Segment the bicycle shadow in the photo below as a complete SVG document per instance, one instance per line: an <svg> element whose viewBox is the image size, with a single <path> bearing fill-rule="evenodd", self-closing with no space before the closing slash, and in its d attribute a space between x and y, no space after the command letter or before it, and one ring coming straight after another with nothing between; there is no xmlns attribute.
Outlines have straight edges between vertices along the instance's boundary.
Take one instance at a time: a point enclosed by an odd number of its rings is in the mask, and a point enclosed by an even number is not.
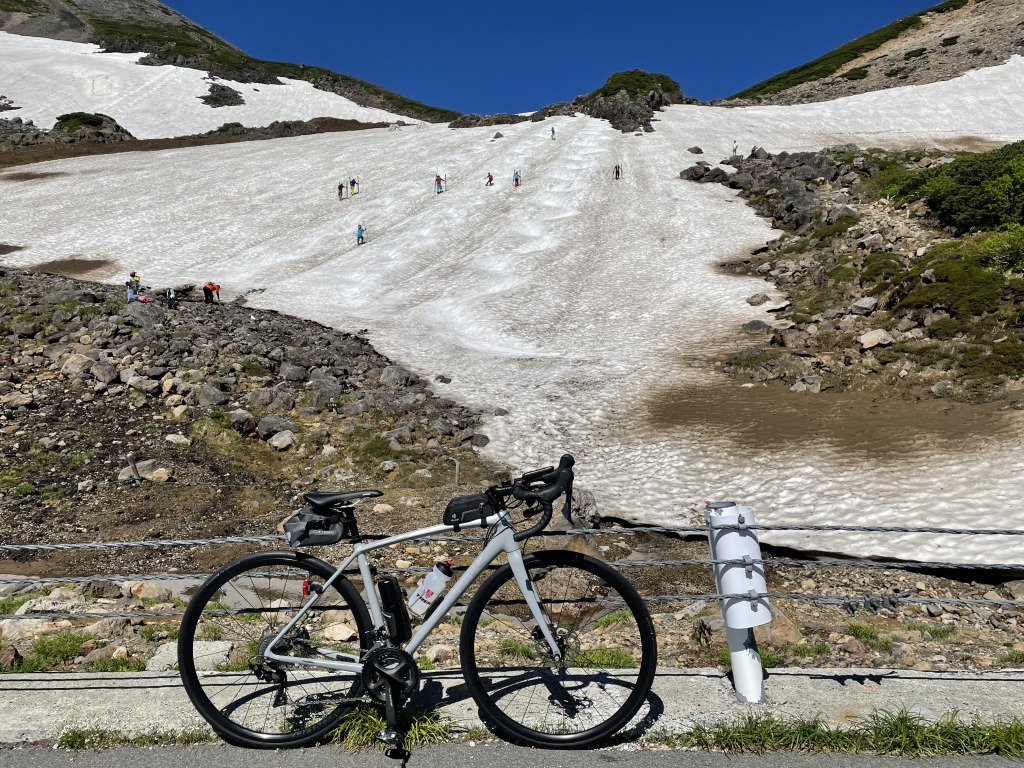
<svg viewBox="0 0 1024 768"><path fill-rule="evenodd" d="M475 705L468 687L458 669L450 671L432 671L423 675L420 689L410 700L410 704L415 707L429 710L439 707L451 707L465 709L468 705L479 720L486 724L484 716ZM661 697L652 690L646 697L641 709L628 726L611 737L603 746L610 746L635 741L650 731L666 713L665 703Z"/></svg>

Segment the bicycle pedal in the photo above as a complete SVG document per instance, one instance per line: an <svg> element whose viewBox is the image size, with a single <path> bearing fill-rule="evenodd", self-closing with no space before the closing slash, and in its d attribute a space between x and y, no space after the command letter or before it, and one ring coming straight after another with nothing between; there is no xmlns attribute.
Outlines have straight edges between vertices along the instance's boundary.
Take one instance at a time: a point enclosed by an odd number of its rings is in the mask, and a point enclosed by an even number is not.
<svg viewBox="0 0 1024 768"><path fill-rule="evenodd" d="M377 738L382 742L394 748L400 747L402 740L401 736L395 729L385 728L379 732Z"/></svg>

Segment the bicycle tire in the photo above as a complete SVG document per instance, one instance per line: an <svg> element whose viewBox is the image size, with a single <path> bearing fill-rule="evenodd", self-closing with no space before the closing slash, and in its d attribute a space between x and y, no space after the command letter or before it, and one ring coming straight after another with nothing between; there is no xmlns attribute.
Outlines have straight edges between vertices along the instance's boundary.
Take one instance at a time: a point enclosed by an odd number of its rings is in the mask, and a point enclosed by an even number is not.
<svg viewBox="0 0 1024 768"><path fill-rule="evenodd" d="M593 557L569 551L542 551L523 558L538 598L554 625L564 659L555 665L508 564L499 569L481 586L466 610L460 636L460 659L467 685L485 724L508 741L540 748L588 748L600 744L631 722L650 693L657 664L657 642L653 623L643 600L629 582L611 567Z"/></svg>
<svg viewBox="0 0 1024 768"><path fill-rule="evenodd" d="M214 574L199 588L185 610L178 638L178 671L191 702L219 736L235 746L258 749L298 748L322 742L354 706L363 689L360 675L309 666L277 665L263 661L261 644L268 643L310 597L302 594L305 579L323 584L336 570L322 560L300 553L277 551L253 553L233 561ZM368 611L353 583L340 576L324 594L315 608L283 639L291 651L308 658L325 658L317 649L327 647L362 657L372 633ZM339 639L351 634L348 647L339 648ZM285 680L266 679L283 673Z"/></svg>

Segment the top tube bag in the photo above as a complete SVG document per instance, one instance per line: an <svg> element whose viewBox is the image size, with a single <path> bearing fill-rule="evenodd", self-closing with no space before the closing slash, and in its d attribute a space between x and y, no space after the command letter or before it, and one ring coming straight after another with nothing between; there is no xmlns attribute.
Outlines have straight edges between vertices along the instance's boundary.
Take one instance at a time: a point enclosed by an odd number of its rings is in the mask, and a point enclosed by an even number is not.
<svg viewBox="0 0 1024 768"><path fill-rule="evenodd" d="M481 493L465 496L454 497L447 505L443 517L443 524L453 526L457 533L463 527L480 521L482 528L482 521L498 511L488 494Z"/></svg>

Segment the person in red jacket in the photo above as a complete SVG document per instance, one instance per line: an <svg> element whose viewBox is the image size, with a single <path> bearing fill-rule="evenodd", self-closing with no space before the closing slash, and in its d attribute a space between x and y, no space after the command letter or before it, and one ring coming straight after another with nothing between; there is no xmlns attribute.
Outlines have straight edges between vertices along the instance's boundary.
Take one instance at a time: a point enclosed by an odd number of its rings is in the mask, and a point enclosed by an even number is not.
<svg viewBox="0 0 1024 768"><path fill-rule="evenodd" d="M214 303L214 298L215 296L218 303L220 299L219 294L219 285L212 281L205 283L203 288L205 303Z"/></svg>

